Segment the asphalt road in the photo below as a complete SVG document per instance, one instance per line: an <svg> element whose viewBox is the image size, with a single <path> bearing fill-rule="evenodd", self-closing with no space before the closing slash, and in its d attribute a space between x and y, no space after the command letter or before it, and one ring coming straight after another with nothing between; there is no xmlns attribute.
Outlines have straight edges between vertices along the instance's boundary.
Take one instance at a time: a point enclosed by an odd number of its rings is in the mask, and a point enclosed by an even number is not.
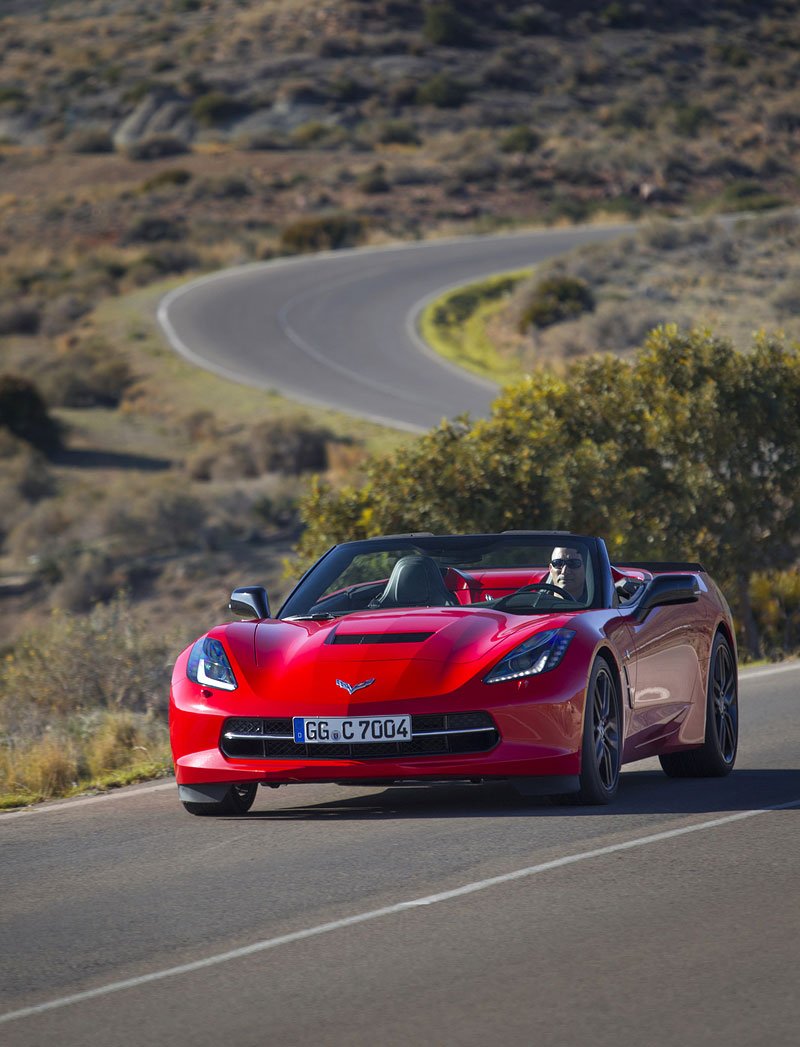
<svg viewBox="0 0 800 1047"><path fill-rule="evenodd" d="M618 802L610 808L561 808L542 801L523 801L503 785L378 789L310 786L261 791L250 817L200 820L184 813L171 782L1 816L0 1041L7 1047L145 1047L149 1045L354 1045L485 1044L708 1045L796 1044L800 1013L797 974L800 958L800 789L798 712L800 663L744 673L741 685L742 744L736 772L725 780L668 781L652 760L624 772Z"/></svg>
<svg viewBox="0 0 800 1047"><path fill-rule="evenodd" d="M251 386L274 389L301 402L328 406L398 428L424 430L467 411L474 417L487 416L498 387L447 363L431 353L415 333L416 318L424 301L446 289L494 273L524 268L581 244L611 240L634 228L629 225L561 229L338 252L224 270L182 286L166 296L159 306L158 318L171 344L192 362Z"/></svg>

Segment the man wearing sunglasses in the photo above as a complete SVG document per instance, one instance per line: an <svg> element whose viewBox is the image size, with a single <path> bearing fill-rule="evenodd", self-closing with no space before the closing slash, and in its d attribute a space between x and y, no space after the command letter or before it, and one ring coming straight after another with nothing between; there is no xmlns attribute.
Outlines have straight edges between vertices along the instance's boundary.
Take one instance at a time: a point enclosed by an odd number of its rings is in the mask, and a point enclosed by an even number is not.
<svg viewBox="0 0 800 1047"><path fill-rule="evenodd" d="M564 590L577 600L582 601L586 600L585 579L585 567L583 554L579 550L569 547L555 547L552 552L550 561L548 582Z"/></svg>

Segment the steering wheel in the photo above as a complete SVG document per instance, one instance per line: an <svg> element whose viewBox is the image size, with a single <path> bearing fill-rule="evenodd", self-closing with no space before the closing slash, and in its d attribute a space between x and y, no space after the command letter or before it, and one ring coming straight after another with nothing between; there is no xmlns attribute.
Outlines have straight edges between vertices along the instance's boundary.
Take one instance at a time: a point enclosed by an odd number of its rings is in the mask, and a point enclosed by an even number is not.
<svg viewBox="0 0 800 1047"><path fill-rule="evenodd" d="M552 592L562 598L571 602L577 603L578 601L574 596L565 589L557 585L546 582L539 582L525 585L511 594L503 598L494 605L496 607L502 605L518 596L527 592L534 592L539 591Z"/></svg>

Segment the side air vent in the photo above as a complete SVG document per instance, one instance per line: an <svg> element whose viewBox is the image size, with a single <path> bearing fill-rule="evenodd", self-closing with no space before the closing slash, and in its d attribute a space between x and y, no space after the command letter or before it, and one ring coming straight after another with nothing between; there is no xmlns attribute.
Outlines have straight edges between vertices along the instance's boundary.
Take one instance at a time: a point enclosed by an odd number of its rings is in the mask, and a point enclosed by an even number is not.
<svg viewBox="0 0 800 1047"><path fill-rule="evenodd" d="M422 643L434 634L430 632L404 633L343 634L337 632L331 639L331 644L344 645L391 644L414 643Z"/></svg>

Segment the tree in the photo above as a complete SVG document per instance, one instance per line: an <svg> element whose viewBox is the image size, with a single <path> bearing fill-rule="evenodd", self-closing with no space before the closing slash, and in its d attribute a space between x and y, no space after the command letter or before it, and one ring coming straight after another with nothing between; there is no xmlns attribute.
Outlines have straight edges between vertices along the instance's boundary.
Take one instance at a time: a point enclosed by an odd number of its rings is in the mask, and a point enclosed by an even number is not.
<svg viewBox="0 0 800 1047"><path fill-rule="evenodd" d="M334 541L402 531L488 531L515 528L568 529L605 536L613 558L700 559L736 600L750 652L759 652L759 635L749 598L752 573L795 561L800 545L800 348L776 338L759 337L748 355L706 331L683 332L670 325L656 330L630 363L607 355L574 364L563 378L543 369L502 393L487 420L447 422L387 458L371 462L364 487L338 492L318 482L301 508L307 526L299 550L308 560Z"/></svg>
<svg viewBox="0 0 800 1047"><path fill-rule="evenodd" d="M48 413L44 399L34 383L23 377L11 374L0 375L0 428L6 428L14 435L47 454L55 453L61 446L61 437L59 425Z"/></svg>

